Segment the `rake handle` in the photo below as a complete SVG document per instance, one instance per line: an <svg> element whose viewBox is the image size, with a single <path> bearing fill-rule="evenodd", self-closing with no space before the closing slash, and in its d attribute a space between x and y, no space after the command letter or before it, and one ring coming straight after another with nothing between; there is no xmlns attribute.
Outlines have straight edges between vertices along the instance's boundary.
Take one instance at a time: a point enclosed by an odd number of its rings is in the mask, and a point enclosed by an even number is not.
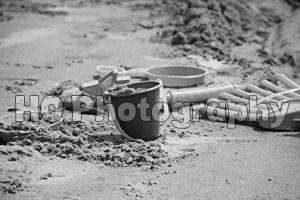
<svg viewBox="0 0 300 200"><path fill-rule="evenodd" d="M176 91L172 91L168 90L166 92L167 101L169 106L171 106L176 102L188 103L199 102L205 102L209 99L218 97L218 95L222 92L230 92L235 89L243 89L245 86L243 84L239 84L229 83L230 84L226 84L218 86L207 88L202 88L184 89Z"/></svg>

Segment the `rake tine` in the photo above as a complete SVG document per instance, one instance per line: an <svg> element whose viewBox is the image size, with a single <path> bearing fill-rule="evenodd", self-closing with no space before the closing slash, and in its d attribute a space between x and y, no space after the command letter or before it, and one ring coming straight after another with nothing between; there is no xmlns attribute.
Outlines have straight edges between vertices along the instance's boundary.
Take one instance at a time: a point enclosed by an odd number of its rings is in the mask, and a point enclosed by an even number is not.
<svg viewBox="0 0 300 200"><path fill-rule="evenodd" d="M245 99L240 98L230 94L224 92L219 94L218 98L227 99L233 102L238 103L242 103L246 105L248 109L250 105L249 106L250 101ZM263 102L259 102L259 100L254 107L251 107L251 111L253 109L257 109L252 112L256 111L255 112L259 109L263 111L268 111L268 109L266 109L266 105L268 107L265 103L264 105ZM242 110L245 111L245 110L244 106Z"/></svg>
<svg viewBox="0 0 300 200"><path fill-rule="evenodd" d="M241 105L233 103L230 103L226 101L217 99L213 98L215 99L211 99L206 103L209 105L213 103L215 103L215 107L218 108L223 109L227 109L229 108L230 110L237 111L245 111L245 107ZM247 105L247 110L249 113L253 113L253 114L258 113L256 112L260 109L252 108L251 107L250 112L249 111L249 105ZM219 104L221 103L224 102L226 103L224 107L224 104Z"/></svg>
<svg viewBox="0 0 300 200"><path fill-rule="evenodd" d="M224 103L228 102L226 100L222 100L215 98L211 98L207 100L207 105L214 103L218 104L221 103L226 102Z"/></svg>
<svg viewBox="0 0 300 200"><path fill-rule="evenodd" d="M292 89L281 91L283 92L273 93L273 94L260 99L256 102L259 104L264 103L273 103L273 102L281 104L281 103L286 102L290 100L290 98L282 100L283 101L278 101L274 100L274 98L278 98L277 97L291 93L293 93L297 91L300 91L300 88L294 88L296 89Z"/></svg>
<svg viewBox="0 0 300 200"><path fill-rule="evenodd" d="M285 85L287 87L292 89L296 88L300 88L300 85L299 85L291 80L283 74L279 73L281 74L276 74L275 77L275 79L279 81Z"/></svg>
<svg viewBox="0 0 300 200"><path fill-rule="evenodd" d="M236 96L242 96L243 98L250 99L250 96L255 96L253 95L258 96L257 94L253 93L249 93L245 91L238 89L236 89L234 90L230 93Z"/></svg>
<svg viewBox="0 0 300 200"><path fill-rule="evenodd" d="M246 86L246 90L249 91L257 93L265 97L271 95L275 94L269 91L264 90L258 87L251 84L250 84ZM278 96L275 98L279 100L283 100L287 99L286 97L282 96ZM273 100L271 100L275 102L277 101Z"/></svg>
<svg viewBox="0 0 300 200"><path fill-rule="evenodd" d="M210 114L210 115L214 115L214 112L217 111L218 115L218 117L224 118L224 120L227 116L228 118L228 110L220 109L221 108L216 108L212 106L208 106L204 112L204 110L200 110L200 113L205 115Z"/></svg>
<svg viewBox="0 0 300 200"><path fill-rule="evenodd" d="M207 101L207 105L210 106L212 106L214 104L216 108L224 109L228 109L228 101L224 100L222 100L215 98L211 98Z"/></svg>
<svg viewBox="0 0 300 200"><path fill-rule="evenodd" d="M242 103L248 105L249 103L249 101L247 100L233 95L225 92L223 92L219 94L218 97L219 99L223 99L230 100L232 102Z"/></svg>
<svg viewBox="0 0 300 200"><path fill-rule="evenodd" d="M224 119L227 117L229 117L229 113L230 111L218 108L212 106L208 106L206 110L206 113L205 114L208 115L208 114L213 116L214 115L215 115L215 111L217 112L217 116L215 117L218 117ZM233 110L230 112L234 112L231 114L235 115L235 119L240 120L245 120L244 116L243 115L239 115L239 112L237 111L242 111L243 113L243 110ZM256 116L255 112L254 114L252 113L248 115L248 112L247 115L248 119L249 117L253 118L257 117ZM202 114L204 114L203 111L202 110Z"/></svg>
<svg viewBox="0 0 300 200"><path fill-rule="evenodd" d="M278 86L277 86L266 80L262 80L259 84L260 87L264 87L269 89L275 92L280 92L285 91L284 89ZM300 96L299 94L293 93L289 93L285 95L291 98L299 98Z"/></svg>

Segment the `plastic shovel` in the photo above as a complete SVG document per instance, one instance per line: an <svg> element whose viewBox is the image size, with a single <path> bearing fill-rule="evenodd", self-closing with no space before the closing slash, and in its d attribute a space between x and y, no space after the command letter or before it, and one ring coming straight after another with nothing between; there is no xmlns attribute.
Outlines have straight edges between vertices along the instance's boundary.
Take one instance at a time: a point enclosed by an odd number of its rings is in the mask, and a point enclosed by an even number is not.
<svg viewBox="0 0 300 200"><path fill-rule="evenodd" d="M105 75L108 72L114 69L118 69L119 76L126 76L142 78L153 80L161 79L164 86L169 87L187 87L202 84L204 80L204 78L207 74L207 72L204 68L188 66L184 65L167 65L155 66L148 68L138 68L127 70L119 67L113 66L100 65L96 67L98 75L101 76Z"/></svg>
<svg viewBox="0 0 300 200"><path fill-rule="evenodd" d="M63 93L60 97L62 101L62 106L67 109L74 110L81 110L81 105L84 104L87 111L90 107L91 112L95 112L94 107L94 103L90 104L86 104L86 102L92 103L88 100L91 98L96 102L98 102L97 97L103 95L106 90L110 87L116 84L116 83L118 76L118 72L115 68L114 70L110 71L103 76L98 80L85 83L83 83L78 87L80 88L74 88L63 92ZM74 99L71 99L73 95ZM72 105L75 103L76 106ZM98 103L101 104L101 102Z"/></svg>

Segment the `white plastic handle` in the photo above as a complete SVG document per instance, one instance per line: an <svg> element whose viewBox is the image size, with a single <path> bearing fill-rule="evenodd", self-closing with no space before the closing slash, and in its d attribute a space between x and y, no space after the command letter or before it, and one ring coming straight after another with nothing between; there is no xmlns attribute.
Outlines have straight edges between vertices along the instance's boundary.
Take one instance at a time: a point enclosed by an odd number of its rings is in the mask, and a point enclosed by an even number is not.
<svg viewBox="0 0 300 200"><path fill-rule="evenodd" d="M120 67L114 66L102 65L100 65L96 67L97 73L98 75L102 77L108 73L109 72L115 69L118 71L119 75L119 76L123 76L128 75L127 71L124 69Z"/></svg>
<svg viewBox="0 0 300 200"><path fill-rule="evenodd" d="M116 116L114 108L111 102L111 97L109 96L106 97L108 98L107 101L109 110L110 116L111 114L112 120L113 120L115 125L117 129L123 137L127 139L132 141L136 141L137 140L133 138L126 134L119 124L117 119Z"/></svg>
<svg viewBox="0 0 300 200"><path fill-rule="evenodd" d="M115 66L101 65L100 65L96 67L96 68L98 75L102 77L103 76L109 72L115 69L117 69L119 74L119 76L127 76L139 78L147 78L146 71L148 69L144 68L136 68L128 70L126 70L123 68Z"/></svg>
<svg viewBox="0 0 300 200"><path fill-rule="evenodd" d="M145 68L133 68L135 69L131 69L127 71L128 75L131 77L143 78L147 78L146 70L148 69Z"/></svg>

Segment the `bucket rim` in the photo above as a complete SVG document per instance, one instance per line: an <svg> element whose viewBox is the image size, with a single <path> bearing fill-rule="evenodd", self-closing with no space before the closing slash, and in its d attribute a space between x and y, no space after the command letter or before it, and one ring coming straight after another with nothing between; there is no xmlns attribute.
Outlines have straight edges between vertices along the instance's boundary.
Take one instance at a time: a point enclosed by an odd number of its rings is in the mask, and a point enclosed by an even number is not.
<svg viewBox="0 0 300 200"><path fill-rule="evenodd" d="M148 87L146 91L143 91L135 93L128 94L122 95L109 94L105 92L106 94L104 95L109 96L115 98L120 98L125 97L134 96L146 93L152 91L153 91L163 86L163 85L162 81L158 80L150 80L146 81L142 81L134 83L129 83L124 85L128 87L132 85L136 85L144 83L156 83L157 85L153 87L148 89Z"/></svg>

